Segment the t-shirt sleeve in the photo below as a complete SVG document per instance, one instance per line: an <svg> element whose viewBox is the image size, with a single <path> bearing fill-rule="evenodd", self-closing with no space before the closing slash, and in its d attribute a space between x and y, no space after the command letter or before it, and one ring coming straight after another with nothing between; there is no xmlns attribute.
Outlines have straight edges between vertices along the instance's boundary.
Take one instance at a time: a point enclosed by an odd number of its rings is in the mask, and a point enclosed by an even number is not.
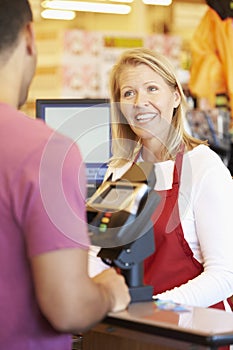
<svg viewBox="0 0 233 350"><path fill-rule="evenodd" d="M15 179L14 204L16 215L25 236L28 253L29 257L54 250L77 247L78 248L88 249L89 245L89 240L86 219L85 199L86 195L85 169L79 150L75 144L69 140L54 133L50 138L46 145L33 150Z"/></svg>

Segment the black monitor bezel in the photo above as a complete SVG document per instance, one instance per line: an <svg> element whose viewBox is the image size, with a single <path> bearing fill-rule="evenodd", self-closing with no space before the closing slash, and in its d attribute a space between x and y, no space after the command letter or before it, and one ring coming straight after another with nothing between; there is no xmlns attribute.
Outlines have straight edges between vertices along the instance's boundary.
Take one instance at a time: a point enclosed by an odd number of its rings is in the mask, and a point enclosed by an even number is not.
<svg viewBox="0 0 233 350"><path fill-rule="evenodd" d="M35 100L36 104L36 118L39 118L44 120L43 116L44 114L44 108L48 106L49 107L60 105L64 105L66 104L71 106L74 105L74 106L78 104L82 105L82 104L88 106L102 104L109 104L109 99L103 98L53 98L39 98Z"/></svg>

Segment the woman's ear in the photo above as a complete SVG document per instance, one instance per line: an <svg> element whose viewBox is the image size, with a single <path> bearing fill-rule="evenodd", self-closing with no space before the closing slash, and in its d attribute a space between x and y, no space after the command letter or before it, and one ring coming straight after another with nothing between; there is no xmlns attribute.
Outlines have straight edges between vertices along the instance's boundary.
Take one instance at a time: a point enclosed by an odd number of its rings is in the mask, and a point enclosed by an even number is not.
<svg viewBox="0 0 233 350"><path fill-rule="evenodd" d="M175 88L174 95L174 108L177 108L179 105L181 101L181 97L179 91L176 89Z"/></svg>

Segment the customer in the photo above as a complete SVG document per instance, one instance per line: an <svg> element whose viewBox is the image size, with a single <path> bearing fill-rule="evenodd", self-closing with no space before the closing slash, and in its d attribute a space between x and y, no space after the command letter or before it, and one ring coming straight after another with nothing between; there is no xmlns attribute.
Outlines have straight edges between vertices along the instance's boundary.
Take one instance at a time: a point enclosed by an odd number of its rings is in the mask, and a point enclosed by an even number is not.
<svg viewBox="0 0 233 350"><path fill-rule="evenodd" d="M110 311L123 310L128 304L130 299L127 287L122 276L116 274L115 269L110 269L92 279L88 278L87 267L89 241L87 233L84 193L85 186L84 169L78 147L63 136L56 134L43 123L29 118L16 109L25 102L36 64L36 52L31 9L27 0L0 0L0 179L0 263L1 267L0 278L0 349L35 350L66 350L71 349L71 333L83 332L99 321Z"/></svg>
<svg viewBox="0 0 233 350"><path fill-rule="evenodd" d="M206 307L213 306L223 308L223 300L226 308L230 311L229 305L225 300L233 294L232 214L233 202L233 182L229 172L218 155L209 148L207 143L194 138L185 132L183 124L186 103L182 88L176 77L174 71L166 59L158 53L142 48L125 51L113 67L110 77L110 86L112 110L112 151L113 155L109 163L109 168L106 176L112 176L113 181L121 177L135 161L148 161L155 164L156 181L155 190L161 195L161 200L153 215L154 231L156 250L145 262L145 283L149 284L154 286L154 294L156 298L172 300L176 302L195 306Z"/></svg>

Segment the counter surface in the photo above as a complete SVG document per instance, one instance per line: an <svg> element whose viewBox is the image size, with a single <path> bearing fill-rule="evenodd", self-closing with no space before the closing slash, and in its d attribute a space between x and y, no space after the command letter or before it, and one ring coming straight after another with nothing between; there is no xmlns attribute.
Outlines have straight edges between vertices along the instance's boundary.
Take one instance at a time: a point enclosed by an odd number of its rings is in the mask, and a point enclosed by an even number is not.
<svg viewBox="0 0 233 350"><path fill-rule="evenodd" d="M126 328L149 334L157 335L178 340L187 340L193 343L200 344L207 346L217 345L224 345L233 344L233 313L209 308L202 308L181 306L176 308L162 305L162 306L154 302L132 303L127 310L116 313L110 313L104 322L109 324Z"/></svg>

